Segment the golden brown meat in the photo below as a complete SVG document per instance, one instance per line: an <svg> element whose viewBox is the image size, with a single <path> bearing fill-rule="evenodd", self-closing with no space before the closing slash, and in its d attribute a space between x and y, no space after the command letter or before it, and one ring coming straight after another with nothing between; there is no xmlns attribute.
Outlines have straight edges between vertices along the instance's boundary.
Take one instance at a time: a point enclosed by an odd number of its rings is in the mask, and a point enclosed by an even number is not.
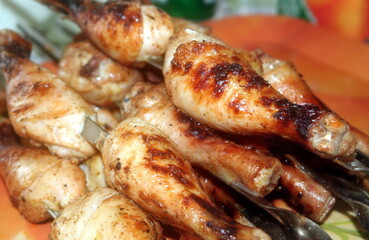
<svg viewBox="0 0 369 240"><path fill-rule="evenodd" d="M170 16L158 8L152 5L142 5L137 1L108 1L104 3L96 1L83 0L75 1L49 0L38 0L64 12L68 12L70 18L75 21L89 38L93 42L104 52L124 65L128 65L143 61L149 61L151 58L160 57L165 53L169 38L173 33L173 28Z"/></svg>
<svg viewBox="0 0 369 240"><path fill-rule="evenodd" d="M124 96L134 83L143 79L142 75L138 70L124 66L110 58L95 47L91 42L85 40L71 43L65 48L64 53L58 64L58 74L61 79L67 83L80 94L89 102L100 107L116 107L116 103L122 100Z"/></svg>
<svg viewBox="0 0 369 240"><path fill-rule="evenodd" d="M63 157L77 159L82 159L95 154L95 148L88 143L81 135L84 125L85 118L88 116L94 118L94 114L88 103L85 102L82 97L50 71L32 62L28 59L31 49L30 44L17 34L9 30L2 30L0 33L0 68L4 73L6 81L6 88L8 108L8 113L13 126L18 135L24 138L30 139L35 142L41 143L48 147L51 152Z"/></svg>
<svg viewBox="0 0 369 240"><path fill-rule="evenodd" d="M176 146L157 128L137 118L129 118L120 123L116 129L112 131L105 141L102 150L106 180L108 185L123 193L160 221L195 233L205 239L270 239L265 233L258 229L244 226L233 222L214 205L203 191L190 165L181 154Z"/></svg>
<svg viewBox="0 0 369 240"><path fill-rule="evenodd" d="M64 207L71 203L78 197L85 193L85 176L82 170L76 165L70 161L66 161L51 154L46 149L14 146L3 149L0 153L0 172L7 188L12 201L18 208L21 213L28 220L32 222L42 222L51 218L47 210L51 210L57 213L61 211Z"/></svg>
<svg viewBox="0 0 369 240"><path fill-rule="evenodd" d="M52 223L52 229L49 238L53 240L76 240L108 239L111 240L119 239L152 240L162 240L162 232L160 224L149 216L133 202L112 189L104 188L100 188L81 197L73 203L66 207L61 214Z"/></svg>
<svg viewBox="0 0 369 240"><path fill-rule="evenodd" d="M294 103L301 104L311 103L316 105L322 109L329 109L318 99L298 72L293 64L289 62L274 58L266 54L261 50L259 49L252 52L261 60L263 68L263 75L264 79L268 81L272 86L274 88L282 94L292 102ZM351 132L355 135L357 142L356 148L369 156L369 136L356 128L350 125Z"/></svg>
<svg viewBox="0 0 369 240"><path fill-rule="evenodd" d="M134 85L131 91L122 103L122 109L123 115L139 117L161 129L171 140L175 142L186 158L194 165L200 166L229 183L235 181L241 183L251 192L256 195L263 196L269 193L277 185L281 170L281 165L277 159L266 156L254 149L245 148L217 135L214 131L204 125L197 122L181 112L175 107L169 99L163 84L155 85L141 82Z"/></svg>
<svg viewBox="0 0 369 240"><path fill-rule="evenodd" d="M187 30L172 39L165 57L163 72L168 93L173 102L178 108L198 121L218 130L241 134L260 134L277 135L298 142L306 148L323 157L328 158L340 157L352 155L355 149L355 137L350 133L348 124L332 112L323 111L313 104L296 105L290 102L282 95L271 87L269 83L261 77L261 65L254 55L243 50L230 47L215 39L193 31Z"/></svg>

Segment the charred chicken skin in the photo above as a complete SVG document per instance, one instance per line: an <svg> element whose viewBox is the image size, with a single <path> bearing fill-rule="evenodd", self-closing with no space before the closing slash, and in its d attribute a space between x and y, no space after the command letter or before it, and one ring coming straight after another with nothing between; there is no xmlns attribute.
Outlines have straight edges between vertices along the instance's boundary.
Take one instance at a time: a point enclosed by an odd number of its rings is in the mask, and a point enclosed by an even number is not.
<svg viewBox="0 0 369 240"><path fill-rule="evenodd" d="M322 110L318 106L311 104L298 105L290 102L281 94L272 88L270 84L261 77L262 67L258 59L252 54L244 50L232 48L213 38L190 30L186 30L172 38L166 54L163 69L167 91L173 103L182 111L200 122L222 131L240 134L256 134L277 135L297 142L313 152L325 158L345 157L353 154L356 146L355 137L351 134L348 124L334 113Z"/></svg>
<svg viewBox="0 0 369 240"><path fill-rule="evenodd" d="M127 95L122 104L122 112L126 117L133 116L141 118L160 129L174 141L186 158L194 165L201 166L227 182L236 181L243 184L252 193L256 195L263 196L272 191L277 184L281 171L281 165L277 159L262 154L255 149L249 149L241 146L216 134L213 130L197 122L177 109L170 100L162 83L157 85L141 82L134 85L130 93Z"/></svg>
<svg viewBox="0 0 369 240"><path fill-rule="evenodd" d="M17 134L24 138L30 139L35 143L40 143L48 147L51 152L63 157L79 160L94 155L96 151L81 135L84 125L85 118L89 116L94 119L94 114L89 104L78 94L64 82L58 78L55 74L29 60L31 45L20 36L9 30L2 30L0 33L0 68L5 75L8 113L12 124Z"/></svg>
<svg viewBox="0 0 369 240"><path fill-rule="evenodd" d="M125 65L134 65L138 62L142 62L148 61L152 58L162 57L165 53L170 36L173 34L173 27L170 16L158 8L152 5L143 5L138 1L108 1L103 3L95 1L83 0L72 1L72 0L65 1L59 0L38 0L63 12L67 12L69 17L77 23L92 42L114 59Z"/></svg>
<svg viewBox="0 0 369 240"><path fill-rule="evenodd" d="M183 157L174 143L170 140L157 128L137 118L131 118L123 121L110 134L103 144L102 153L106 179L108 185L123 193L145 210L156 218L163 222L195 233L203 239L270 239L264 232L258 229L245 226L234 222L212 203L208 196L204 193L189 163Z"/></svg>
<svg viewBox="0 0 369 240"><path fill-rule="evenodd" d="M293 64L289 62L274 58L265 53L260 49L254 51L254 54L261 60L263 68L263 75L264 79L268 81L272 86L274 88L282 94L292 102L299 104L308 104L312 103L322 109L329 109L318 99L298 72ZM357 142L356 148L369 156L369 136L358 129L350 125L351 132L355 135Z"/></svg>

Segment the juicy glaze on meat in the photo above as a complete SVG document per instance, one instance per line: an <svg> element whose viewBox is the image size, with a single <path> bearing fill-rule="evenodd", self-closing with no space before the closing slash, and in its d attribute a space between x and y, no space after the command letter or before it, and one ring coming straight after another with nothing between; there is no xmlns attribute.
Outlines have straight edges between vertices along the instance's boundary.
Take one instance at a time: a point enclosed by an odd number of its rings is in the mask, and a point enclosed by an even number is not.
<svg viewBox="0 0 369 240"><path fill-rule="evenodd" d="M321 110L316 105L310 104L299 105L290 102L261 77L261 64L254 55L243 50L233 48L213 38L190 30L186 31L173 37L165 57L163 72L168 93L172 101L178 108L198 121L216 129L223 131L241 134L260 134L277 135L299 143L320 156L328 158L352 155L355 148L355 139L349 130L349 126L340 118L331 112Z"/></svg>
<svg viewBox="0 0 369 240"><path fill-rule="evenodd" d="M281 165L277 159L266 156L254 149L248 149L236 144L231 141L221 137L208 127L197 122L177 109L170 100L163 84L155 85L148 83L141 82L134 85L131 91L126 97L122 103L122 112L127 116L139 117L161 129L172 141L174 141L186 158L194 165L200 166L205 169L224 180L230 183L234 181L241 183L252 193L259 196L264 196L274 189L277 184L281 170Z"/></svg>
<svg viewBox="0 0 369 240"><path fill-rule="evenodd" d="M120 123L116 129L112 131L104 143L102 151L106 180L109 186L123 193L145 210L156 218L163 222L188 231L192 231L204 239L270 239L264 232L258 229L245 226L234 222L212 203L208 196L204 193L189 162L182 156L175 144L164 135L159 129L137 118L129 118Z"/></svg>

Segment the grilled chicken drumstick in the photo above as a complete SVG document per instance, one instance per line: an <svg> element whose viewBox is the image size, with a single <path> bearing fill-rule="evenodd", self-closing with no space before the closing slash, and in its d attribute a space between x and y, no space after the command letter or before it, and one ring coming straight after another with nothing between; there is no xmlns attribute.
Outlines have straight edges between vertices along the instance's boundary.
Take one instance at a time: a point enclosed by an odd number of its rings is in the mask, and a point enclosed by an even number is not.
<svg viewBox="0 0 369 240"><path fill-rule="evenodd" d="M162 230L160 224L155 220L149 216L133 202L112 189L104 188L101 188L84 195L71 204L66 207L63 211L53 222L51 226L52 228L49 238L52 240L72 240L76 239L80 240L103 239L124 239L147 240L159 240L163 239Z"/></svg>
<svg viewBox="0 0 369 240"><path fill-rule="evenodd" d="M186 30L172 39L169 45L165 58L163 69L167 90L172 101L178 108L198 121L218 130L241 134L261 134L278 135L297 142L319 155L326 158L343 157L352 155L355 150L355 138L349 130L348 124L334 113L321 110L313 104L298 105L292 103L271 87L269 83L262 78L261 64L252 54L240 49L233 48L213 38L190 30Z"/></svg>
<svg viewBox="0 0 369 240"><path fill-rule="evenodd" d="M277 184L281 170L281 165L277 159L263 155L255 149L247 149L219 136L213 131L204 125L197 122L181 112L170 101L163 84L156 85L143 82L136 83L130 93L127 95L122 103L122 111L125 116L133 116L138 117L159 128L174 141L186 158L194 165L201 166L227 182L237 181L247 187L251 193L260 196L264 196L274 189Z"/></svg>
<svg viewBox="0 0 369 240"><path fill-rule="evenodd" d="M106 179L108 185L123 193L160 221L195 233L204 239L270 239L265 233L258 229L245 226L234 222L212 203L208 196L204 193L189 163L184 158L174 144L157 128L137 118L131 118L123 121L109 135L105 140L102 149L102 153Z"/></svg>
<svg viewBox="0 0 369 240"><path fill-rule="evenodd" d="M130 65L155 58L162 57L165 52L169 38L173 33L173 27L170 16L158 8L152 5L142 5L137 1L109 1L102 3L97 1L83 0L79 0L75 1L71 0L38 0L41 2L51 6L62 12L67 13L69 17L77 23L88 37L94 43L107 54L124 65Z"/></svg>
<svg viewBox="0 0 369 240"><path fill-rule="evenodd" d="M289 62L274 58L263 52L263 51L259 49L252 52L261 60L263 68L263 72L262 76L272 85L272 87L282 94L292 102L298 104L304 104L311 103L319 107L319 108L329 110L315 95L301 76L297 71L293 64ZM369 136L358 129L350 125L351 132L355 135L357 142L356 148L369 156Z"/></svg>
<svg viewBox="0 0 369 240"><path fill-rule="evenodd" d="M58 64L58 76L84 97L88 102L101 107L116 107L116 102L121 101L126 93L136 81L142 80L142 75L137 69L126 67L108 57L94 46L88 40L84 40L71 43L66 47L62 56Z"/></svg>
<svg viewBox="0 0 369 240"><path fill-rule="evenodd" d="M30 147L10 146L0 151L0 172L13 202L18 208L20 212L28 220L35 223L42 222L51 218L48 210L58 213L66 206L85 193L85 176L82 170L74 163L62 159L49 153L46 149Z"/></svg>
<svg viewBox="0 0 369 240"><path fill-rule="evenodd" d="M77 159L82 159L94 155L96 151L94 147L87 142L81 135L84 125L85 118L89 116L94 119L94 113L87 102L64 82L51 72L29 60L29 56L31 51L31 45L16 33L9 30L2 30L0 33L0 69L4 73L6 81L6 86L8 113L13 126L18 135L25 138L30 139L34 142L44 144L51 152L63 157Z"/></svg>

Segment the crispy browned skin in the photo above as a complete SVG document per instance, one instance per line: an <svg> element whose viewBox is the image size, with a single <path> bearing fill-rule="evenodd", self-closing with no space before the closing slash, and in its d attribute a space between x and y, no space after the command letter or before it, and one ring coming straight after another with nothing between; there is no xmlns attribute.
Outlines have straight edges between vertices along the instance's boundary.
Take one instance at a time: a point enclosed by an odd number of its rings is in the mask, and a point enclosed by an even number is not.
<svg viewBox="0 0 369 240"><path fill-rule="evenodd" d="M298 142L306 148L323 157L330 158L352 155L355 149L355 138L350 132L347 123L333 113L321 110L316 105L310 104L299 105L291 103L281 94L272 88L270 84L261 77L261 65L255 56L243 50L230 47L213 38L188 30L173 38L168 48L163 69L166 86L171 99L178 108L198 121L216 129L233 133L250 134L260 134L277 135Z"/></svg>
<svg viewBox="0 0 369 240"><path fill-rule="evenodd" d="M15 146L1 150L0 155L0 173L5 183L12 201L18 208L21 213L28 220L32 222L41 222L51 218L47 210L51 210L57 213L77 198L85 193L85 176L82 170L76 165L70 161L66 161L51 154L46 149Z"/></svg>
<svg viewBox="0 0 369 240"><path fill-rule="evenodd" d="M236 223L231 220L216 207L202 190L189 162L185 160L174 143L167 138L159 129L136 118L129 118L120 123L117 128L110 133L103 146L102 151L106 180L108 185L125 194L150 214L161 221L188 231L193 231L204 239L270 239L265 233L258 229L244 226Z"/></svg>
<svg viewBox="0 0 369 240"><path fill-rule="evenodd" d="M17 134L22 137L43 144L48 147L50 151L62 157L66 157L79 160L95 154L95 148L88 143L81 135L84 125L85 118L89 116L94 119L94 114L88 103L70 87L49 70L34 63L28 59L31 49L30 44L17 34L9 30L2 30L0 33L0 68L5 75L8 110L9 117Z"/></svg>
<svg viewBox="0 0 369 240"><path fill-rule="evenodd" d="M272 191L277 184L280 175L281 165L277 159L262 154L255 149L251 149L245 148L217 135L214 131L204 125L197 122L177 109L169 99L163 84L155 85L142 82L135 85L122 103L122 112L128 116L135 116L143 119L159 128L174 141L188 160L193 164L201 167L211 172L215 175L228 182L236 181L244 185L251 192L256 195L263 196Z"/></svg>
<svg viewBox="0 0 369 240"><path fill-rule="evenodd" d="M49 238L53 240L71 240L77 239L81 240L104 239L114 240L115 239L156 240L162 240L162 230L160 224L147 214L132 201L112 189L104 188L100 188L81 197L73 203L66 207L61 214L52 223L52 229Z"/></svg>
<svg viewBox="0 0 369 240"><path fill-rule="evenodd" d="M115 61L93 46L91 42L86 40L70 43L64 50L64 52L58 64L58 76L84 97L88 102L101 107L116 107L116 102L121 101L127 92L136 81L140 81L143 77L139 71L133 68L126 67Z"/></svg>
<svg viewBox="0 0 369 240"><path fill-rule="evenodd" d="M322 109L328 109L315 95L302 77L297 71L294 65L290 62L274 58L268 55L259 49L252 52L261 60L263 68L263 76L273 87L287 98L294 103L301 104L311 103L317 106ZM350 131L355 135L357 142L356 148L369 156L369 136L358 129L350 125Z"/></svg>
<svg viewBox="0 0 369 240"><path fill-rule="evenodd" d="M301 213L311 219L319 223L322 223L334 206L335 199L329 191L320 184L313 179L307 174L302 171L296 167L292 161L284 157L282 161L283 165L283 169L282 174L280 179L280 183L284 191L288 193L288 199L297 209Z"/></svg>
<svg viewBox="0 0 369 240"><path fill-rule="evenodd" d="M51 0L39 0L39 1L53 6L63 12L68 12L70 17L79 25L92 42L94 42L97 46L114 59L123 64L133 64L138 61L146 61L153 57L161 57L165 52L169 38L173 33L173 28L170 16L158 8L152 5L142 5L137 1L108 1L104 3L93 1L83 0L73 1Z"/></svg>

